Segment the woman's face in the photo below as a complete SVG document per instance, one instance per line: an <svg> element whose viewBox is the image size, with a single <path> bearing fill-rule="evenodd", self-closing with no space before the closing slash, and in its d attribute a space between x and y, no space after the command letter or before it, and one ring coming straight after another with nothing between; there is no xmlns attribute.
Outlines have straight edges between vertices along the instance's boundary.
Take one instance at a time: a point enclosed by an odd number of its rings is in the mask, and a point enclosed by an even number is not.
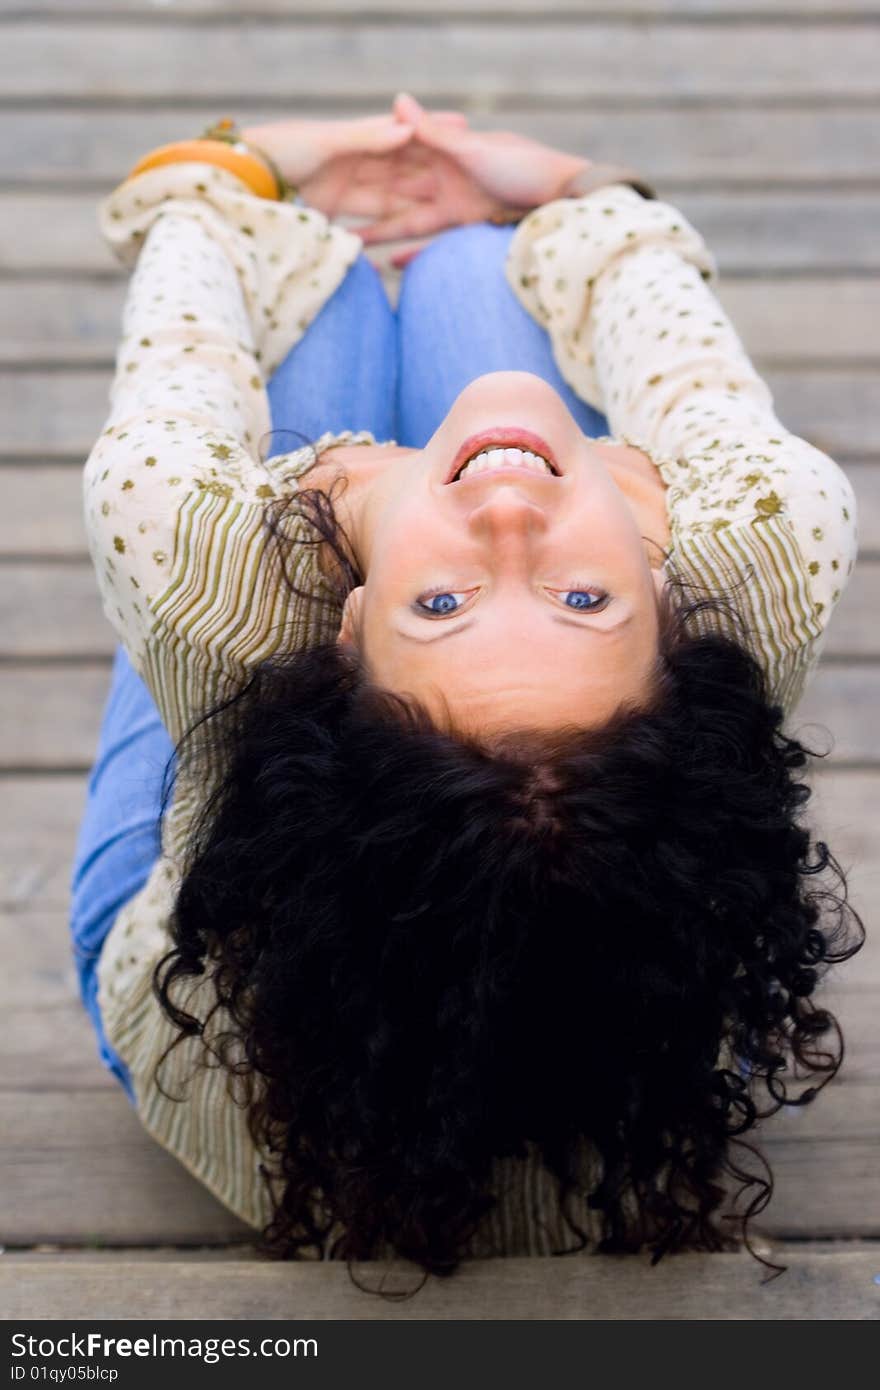
<svg viewBox="0 0 880 1390"><path fill-rule="evenodd" d="M440 722L449 714L458 730L481 733L602 723L625 698L639 702L647 696L658 637L657 599L663 585L662 550L644 535L644 516L608 470L607 449L593 444L582 432L557 392L538 375L501 371L477 378L462 392L424 450L396 449L371 479L351 517L355 546L367 579L348 598L339 639L357 645L374 681L395 692L416 696ZM453 479L456 464L506 431L508 440L520 430L537 437L531 447L548 458L557 473L504 465Z"/></svg>

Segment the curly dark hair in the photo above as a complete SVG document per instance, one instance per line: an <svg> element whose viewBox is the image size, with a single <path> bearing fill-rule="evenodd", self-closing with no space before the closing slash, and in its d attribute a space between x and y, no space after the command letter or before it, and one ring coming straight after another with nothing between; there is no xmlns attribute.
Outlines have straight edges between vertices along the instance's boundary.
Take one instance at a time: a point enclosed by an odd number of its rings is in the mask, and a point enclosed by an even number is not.
<svg viewBox="0 0 880 1390"><path fill-rule="evenodd" d="M244 1092L251 1134L284 1186L260 1249L282 1259L318 1252L353 1262L395 1253L438 1275L452 1274L498 1199L492 1180L496 1162L534 1156L554 1183L572 1252L588 1244L574 1202L595 1214L601 1252L720 1250L740 1248L725 1222L739 1221L746 1248L771 1269L749 1243L748 1223L771 1199L772 1171L745 1133L783 1105L808 1104L840 1068L844 1042L835 1017L810 999L830 964L854 956L866 936L837 860L799 819L812 791L801 777L814 751L781 732L782 715L745 640L691 627L697 615L724 607L731 625L739 621L730 597L695 596L672 578L661 600L657 684L648 708L623 707L599 729L499 736L489 744L438 730L418 705L374 686L351 651L331 643L281 656L257 668L243 689L198 721L175 750L195 770L206 755L224 774L196 820L173 917L173 947L155 969L154 990L181 1037L201 1034L208 1065L224 1065ZM341 595L359 580L350 547L336 522L332 494L310 489L269 506L267 524L283 550L283 521L293 508L336 557ZM229 1025L218 1039L173 998L175 983L208 973ZM721 1213L730 1179L755 1193L743 1216ZM744 1149L758 1157L765 1175L749 1172L734 1155Z"/></svg>

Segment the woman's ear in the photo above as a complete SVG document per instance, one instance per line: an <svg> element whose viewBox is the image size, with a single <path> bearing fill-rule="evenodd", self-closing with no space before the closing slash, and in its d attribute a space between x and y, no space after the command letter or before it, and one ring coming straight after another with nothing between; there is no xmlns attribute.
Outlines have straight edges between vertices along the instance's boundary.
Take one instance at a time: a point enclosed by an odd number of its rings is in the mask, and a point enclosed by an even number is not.
<svg viewBox="0 0 880 1390"><path fill-rule="evenodd" d="M659 602L666 584L668 576L666 575L664 566L650 569L655 588L657 601Z"/></svg>
<svg viewBox="0 0 880 1390"><path fill-rule="evenodd" d="M337 643L360 647L360 633L364 590L364 586L360 585L350 591L345 601L340 628L337 638Z"/></svg>

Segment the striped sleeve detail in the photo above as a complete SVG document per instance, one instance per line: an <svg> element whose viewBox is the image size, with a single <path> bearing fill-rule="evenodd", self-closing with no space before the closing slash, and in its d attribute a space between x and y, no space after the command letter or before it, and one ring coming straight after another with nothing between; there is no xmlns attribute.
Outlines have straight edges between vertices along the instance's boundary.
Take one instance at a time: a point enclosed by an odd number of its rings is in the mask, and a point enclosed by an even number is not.
<svg viewBox="0 0 880 1390"><path fill-rule="evenodd" d="M178 515L172 573L167 587L152 601L153 626L146 645L144 675L171 735L178 739L202 712L229 695L251 668L284 650L300 649L333 637L333 605L303 600L284 577L275 544L266 531L263 504L233 500L205 489L193 493L183 502ZM321 576L316 574L311 549L303 544L294 558L290 578L320 598Z"/></svg>
<svg viewBox="0 0 880 1390"><path fill-rule="evenodd" d="M693 596L702 596L708 590L729 599L745 625L745 632L720 611L704 610L693 617L698 632L718 631L744 643L765 671L771 699L781 703L787 715L794 711L819 652L824 625L808 590L805 566L793 527L780 516L724 526L703 532L686 531L676 536L670 563L675 574L694 586Z"/></svg>
<svg viewBox="0 0 880 1390"><path fill-rule="evenodd" d="M262 1230L272 1216L271 1192L260 1170L264 1158L251 1139L246 1111L227 1091L227 1073L221 1067L202 1065L203 1045L199 1038L184 1038L156 1068L166 1049L177 1036L177 1029L159 1007L152 990L152 969L170 944L163 930L154 941L160 918L155 919L153 934L145 930L147 904L140 894L122 912L106 942L99 965L99 1001L108 1036L131 1073L139 1116L151 1136L170 1152L222 1202L248 1225ZM176 1001L204 1019L216 998L211 981L206 977L175 986ZM219 1008L210 1021L211 1036L217 1036L228 1024L228 1018ZM124 935L128 917L137 924L137 936Z"/></svg>
<svg viewBox="0 0 880 1390"><path fill-rule="evenodd" d="M185 1039L165 1060L159 1070L159 1078L167 1096L152 1081L152 1066L162 1053L151 1049L149 1073L134 1079L139 1112L144 1127L188 1169L211 1193L247 1225L261 1231L272 1218L272 1201L269 1185L261 1170L263 1156L253 1143L248 1126L248 1111L229 1094L227 1072L214 1062L205 1067L201 1040Z"/></svg>

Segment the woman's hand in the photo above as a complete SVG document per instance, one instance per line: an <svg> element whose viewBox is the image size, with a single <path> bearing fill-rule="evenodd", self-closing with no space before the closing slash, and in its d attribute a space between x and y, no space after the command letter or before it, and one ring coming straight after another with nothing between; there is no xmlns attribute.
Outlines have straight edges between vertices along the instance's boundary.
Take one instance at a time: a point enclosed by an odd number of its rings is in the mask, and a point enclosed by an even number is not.
<svg viewBox="0 0 880 1390"><path fill-rule="evenodd" d="M242 128L242 136L273 159L284 178L298 189L305 202L331 218L337 216L360 216L381 219L406 211L412 201L394 187L405 149L412 139L413 126L399 116L392 113L361 118L325 120L295 118ZM431 114L438 129L455 129L467 125L466 117L457 112L439 111Z"/></svg>
<svg viewBox="0 0 880 1390"><path fill-rule="evenodd" d="M473 132L463 123L451 123L425 111L414 98L402 93L394 102L393 116L413 132L413 137L394 162L395 177L392 190L400 205L358 231L365 244L428 236L446 228L483 220L498 212L513 209L527 210L560 196L568 181L589 166L590 161L559 151L511 131ZM393 265L404 266L418 251L409 248L392 257Z"/></svg>
<svg viewBox="0 0 880 1390"><path fill-rule="evenodd" d="M464 114L453 111L428 111L404 92L396 97L390 114L340 120L290 119L243 128L242 136L271 157L287 181L297 187L305 202L330 217L368 218L356 231L366 245L398 240L426 239L446 228L483 220L508 209L527 210L561 195L566 183L591 163L512 132L472 132ZM416 255L421 247L405 247L391 257L391 264L400 268Z"/></svg>

